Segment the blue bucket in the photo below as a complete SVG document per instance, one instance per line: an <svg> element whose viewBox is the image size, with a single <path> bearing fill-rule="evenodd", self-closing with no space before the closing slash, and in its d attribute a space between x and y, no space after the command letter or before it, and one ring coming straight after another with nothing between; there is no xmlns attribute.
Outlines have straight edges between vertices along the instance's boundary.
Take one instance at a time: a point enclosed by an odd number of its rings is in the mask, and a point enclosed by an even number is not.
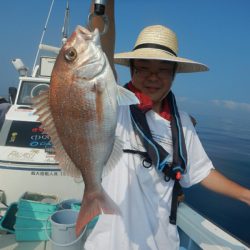
<svg viewBox="0 0 250 250"><path fill-rule="evenodd" d="M51 227L51 238L49 237L50 240L52 244L52 250L82 250L83 248L84 241L83 240L83 236L85 232L85 230L83 230L82 234L77 238L75 234L75 230L76 222L79 212L71 209L63 209L65 210L60 210L56 212L50 217Z"/></svg>
<svg viewBox="0 0 250 250"><path fill-rule="evenodd" d="M73 204L77 204L81 203L81 201L77 199L67 199L69 200L64 200L58 204L58 208L59 210L64 209L71 209Z"/></svg>

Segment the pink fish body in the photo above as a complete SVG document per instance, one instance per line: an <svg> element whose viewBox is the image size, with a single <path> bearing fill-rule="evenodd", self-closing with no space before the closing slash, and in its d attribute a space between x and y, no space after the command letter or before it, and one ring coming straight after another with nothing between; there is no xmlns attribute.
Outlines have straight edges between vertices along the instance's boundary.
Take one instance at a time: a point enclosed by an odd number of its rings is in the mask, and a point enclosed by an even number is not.
<svg viewBox="0 0 250 250"><path fill-rule="evenodd" d="M116 150L118 143L115 137L115 132L117 120L117 108L118 104L117 99L123 99L122 104L126 104L136 103L137 101L133 94L116 84L114 76L105 54L101 48L98 29L92 32L80 26L78 26L71 36L61 49L57 58L52 72L50 86L49 90L37 97L34 101L35 112L38 116L45 130L50 136L55 149L57 159L62 169L71 176L77 176L82 175L85 186L82 204L78 218L76 228L76 234L79 235L86 224L93 218L101 213L118 214L120 210L105 192L101 184L101 179L104 167L110 158L120 158Z"/></svg>

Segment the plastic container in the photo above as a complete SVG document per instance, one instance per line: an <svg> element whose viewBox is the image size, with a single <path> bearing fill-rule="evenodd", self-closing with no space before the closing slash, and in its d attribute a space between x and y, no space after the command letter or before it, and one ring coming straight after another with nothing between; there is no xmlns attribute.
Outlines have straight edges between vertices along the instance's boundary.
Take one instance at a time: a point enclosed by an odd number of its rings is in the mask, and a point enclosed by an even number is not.
<svg viewBox="0 0 250 250"><path fill-rule="evenodd" d="M45 219L42 220L30 218L28 217L21 217L17 216L16 219L16 227L21 228L38 228L36 229L46 228L47 224L50 224L47 222L49 217Z"/></svg>
<svg viewBox="0 0 250 250"><path fill-rule="evenodd" d="M18 206L18 211L16 216L15 231L17 241L35 241L48 240L48 236L50 235L51 231L51 226L48 221L51 215L56 211L58 202L58 198L56 196L36 193L27 192L19 199ZM46 234L46 227L48 232Z"/></svg>
<svg viewBox="0 0 250 250"><path fill-rule="evenodd" d="M85 232L85 230L83 230L82 234L77 238L75 234L75 230L76 222L79 212L75 211L71 209L63 209L65 210L60 210L56 212L52 215L50 219L51 225L51 236L50 240L52 244L52 250L82 250L83 248L83 236Z"/></svg>
<svg viewBox="0 0 250 250"><path fill-rule="evenodd" d="M20 228L15 226L15 233L16 241L44 241L49 239L49 235L51 234L51 228L47 227L48 228Z"/></svg>
<svg viewBox="0 0 250 250"><path fill-rule="evenodd" d="M27 210L45 212L53 212L57 210L58 199L56 196L43 194L27 192L20 198L18 205L18 209L22 209Z"/></svg>
<svg viewBox="0 0 250 250"><path fill-rule="evenodd" d="M16 217L24 217L28 218L26 217L33 219L43 220L47 220L54 212L54 211L49 212L45 212L32 210L27 209L19 208L16 215L18 216Z"/></svg>
<svg viewBox="0 0 250 250"><path fill-rule="evenodd" d="M15 226L16 221L17 203L15 202L11 204L10 205L5 213L5 214L1 220L0 221L0 229L2 229L8 232L9 233L15 233L14 224Z"/></svg>
<svg viewBox="0 0 250 250"><path fill-rule="evenodd" d="M73 205L77 204L81 204L81 201L77 199L67 199L69 200L65 200L61 202L58 204L58 208L59 210L64 209L71 209Z"/></svg>
<svg viewBox="0 0 250 250"><path fill-rule="evenodd" d="M81 202L75 202L77 203L73 203L71 206L71 209L75 211L80 211L81 206Z"/></svg>

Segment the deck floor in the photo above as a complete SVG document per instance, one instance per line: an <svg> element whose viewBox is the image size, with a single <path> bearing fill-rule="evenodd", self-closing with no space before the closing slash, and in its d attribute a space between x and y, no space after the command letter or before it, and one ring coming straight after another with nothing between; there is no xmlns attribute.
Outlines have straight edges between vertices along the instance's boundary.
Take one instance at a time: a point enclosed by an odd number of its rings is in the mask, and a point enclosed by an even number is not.
<svg viewBox="0 0 250 250"><path fill-rule="evenodd" d="M0 234L0 249L3 250L51 250L51 244L49 241L45 241L21 242L22 241L17 242L14 234Z"/></svg>

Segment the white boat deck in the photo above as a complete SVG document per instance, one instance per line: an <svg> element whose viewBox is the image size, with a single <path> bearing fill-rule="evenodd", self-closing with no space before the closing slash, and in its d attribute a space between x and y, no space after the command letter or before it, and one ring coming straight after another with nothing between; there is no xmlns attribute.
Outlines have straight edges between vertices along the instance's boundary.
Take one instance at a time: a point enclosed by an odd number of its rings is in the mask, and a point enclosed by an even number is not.
<svg viewBox="0 0 250 250"><path fill-rule="evenodd" d="M250 248L215 225L197 213L187 205L183 204L179 207L178 216L178 224L180 231L181 245L180 250L196 250L200 249L211 250L250 250ZM49 241L45 241L23 242L21 241L17 242L14 234L1 234L0 230L0 249L3 250L52 250L52 243Z"/></svg>
<svg viewBox="0 0 250 250"><path fill-rule="evenodd" d="M15 235L11 234L0 234L0 249L3 250L44 250L52 250L51 245L49 241L45 241L27 242L17 242L15 238Z"/></svg>

